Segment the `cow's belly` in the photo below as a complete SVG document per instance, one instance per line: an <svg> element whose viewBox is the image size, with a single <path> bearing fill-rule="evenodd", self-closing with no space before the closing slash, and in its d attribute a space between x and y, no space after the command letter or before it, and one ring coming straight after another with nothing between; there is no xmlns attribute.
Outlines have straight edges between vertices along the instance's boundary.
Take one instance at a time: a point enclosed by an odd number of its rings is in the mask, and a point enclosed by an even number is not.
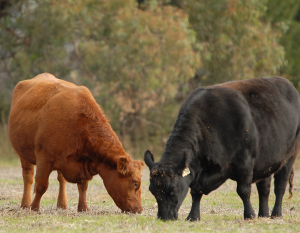
<svg viewBox="0 0 300 233"><path fill-rule="evenodd" d="M260 161L257 162L258 165L254 166L253 171L253 179L252 181L253 183L270 176L278 171L286 164L288 159L290 158L290 154L287 154L285 155L278 157L277 156L277 161L274 157L274 161L270 161L266 162L263 164L265 166L262 166L262 162ZM278 158L279 158L281 159L278 160Z"/></svg>
<svg viewBox="0 0 300 233"><path fill-rule="evenodd" d="M273 174L280 170L288 161L293 156L295 149L295 145L296 139L290 143L289 149L287 149L280 151L280 146L279 148L275 148L275 150L271 151L271 148L269 153L264 153L263 155L259 156L255 159L255 162L253 170L253 182L256 182L267 177L268 177Z"/></svg>
<svg viewBox="0 0 300 233"><path fill-rule="evenodd" d="M85 180L90 180L94 177L93 176L90 172L90 169L87 167L89 166L85 161L67 160L67 163L66 163L58 168L55 168L55 170L60 170L66 180L67 181L73 183L80 183Z"/></svg>
<svg viewBox="0 0 300 233"><path fill-rule="evenodd" d="M270 176L280 169L281 168L280 164L278 164L271 166L267 167L263 170L255 170L254 168L253 175L252 183L254 183L262 179L266 178Z"/></svg>

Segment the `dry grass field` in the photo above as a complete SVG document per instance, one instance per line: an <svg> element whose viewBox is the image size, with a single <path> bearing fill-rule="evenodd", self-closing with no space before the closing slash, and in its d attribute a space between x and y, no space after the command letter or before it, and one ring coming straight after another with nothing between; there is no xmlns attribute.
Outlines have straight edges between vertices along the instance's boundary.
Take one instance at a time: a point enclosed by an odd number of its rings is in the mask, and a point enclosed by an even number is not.
<svg viewBox="0 0 300 233"><path fill-rule="evenodd" d="M68 183L67 187L69 210L61 210L56 208L56 198L58 194L58 183L56 179L56 172L53 172L50 177L49 187L42 199L40 212L25 210L19 208L22 195L23 185L21 171L21 167L11 166L0 166L0 232L113 232L300 232L300 170L297 170L294 180L294 195L292 199L288 200L288 194L285 195L283 205L283 219L258 218L246 221L243 220L243 207L242 202L235 191L236 185L234 181L228 181L217 190L203 197L201 204L201 222L186 222L185 219L189 212L191 204L191 199L189 193L180 209L178 221L173 221L164 222L156 219L157 207L154 206L156 200L148 190L149 180L148 169L143 169L142 191L142 200L144 209L143 213L138 215L124 214L117 208L110 197L107 193L99 176L95 176L93 180L89 183L88 195L87 199L91 210L87 213L77 213L77 207L78 193L76 185ZM254 184L253 186L251 199L256 212L258 211L258 195ZM272 190L269 205L271 210L274 203L274 195Z"/></svg>
<svg viewBox="0 0 300 233"><path fill-rule="evenodd" d="M247 221L243 220L243 207L242 202L236 192L236 183L229 180L217 190L202 198L201 205L201 222L189 222L185 221L191 206L191 198L189 193L180 209L178 221L168 222L161 221L156 219L157 209L154 198L148 190L149 182L149 172L147 168L143 169L142 186L142 201L144 209L143 213L138 215L124 214L118 209L104 188L101 178L97 175L89 184L87 200L90 208L89 213L77 213L77 207L78 193L76 184L67 183L69 210L61 210L56 208L56 198L58 194L58 183L56 179L56 171L51 174L49 182L49 187L42 199L40 212L20 209L20 205L23 189L22 173L19 161L10 145L7 135L7 125L0 126L0 233L5 232L124 232L230 232L300 232L300 155L296 163L296 171L294 179L294 195L292 199L287 200L288 194L284 195L283 208L283 219L258 218ZM251 197L254 210L258 213L258 194L253 184ZM271 210L274 204L275 197L272 189L269 205Z"/></svg>

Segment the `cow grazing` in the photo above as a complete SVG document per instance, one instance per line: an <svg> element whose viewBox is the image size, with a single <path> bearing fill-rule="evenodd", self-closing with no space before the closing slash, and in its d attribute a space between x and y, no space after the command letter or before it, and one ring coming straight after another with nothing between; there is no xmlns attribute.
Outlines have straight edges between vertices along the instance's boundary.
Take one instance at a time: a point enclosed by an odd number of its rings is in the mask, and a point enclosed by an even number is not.
<svg viewBox="0 0 300 233"><path fill-rule="evenodd" d="M48 189L48 180L50 173L54 170L58 170L58 180L60 184L57 206L61 208L67 209L66 182L77 183L79 194L78 211L89 211L86 201L86 194L88 183L96 173L100 175L109 194L119 208L123 211L136 213L142 211L141 198L141 172L144 162L132 160L125 152L120 141L112 129L107 119L87 88L70 83L56 78L51 74L45 73L39 75L32 79L19 82L15 87L9 121L9 135L11 143L20 158L23 171L24 190L21 207L39 211L41 197ZM35 197L31 204L31 187L33 182L34 166L36 164L35 189Z"/></svg>
<svg viewBox="0 0 300 233"><path fill-rule="evenodd" d="M258 217L269 217L268 201L270 189L271 175L274 174L274 181L276 200L271 217L282 217L282 200L288 181L290 181L290 194L292 194L293 165L299 150L300 106L299 95L297 91L286 79L279 77L269 77L267 78L230 82L208 87L201 87L193 91L182 106L175 124L159 162L155 163L152 155L149 151L145 152L144 159L150 170L150 184L149 189L156 198L158 205L158 218L165 220L176 220L178 216L178 211L190 187L192 199L192 207L187 219L191 221L200 220L200 201L203 194L207 195L224 183L228 178L237 181L237 192L244 204L244 219L254 218L255 214L250 202L251 183L256 183L259 195L259 208Z"/></svg>

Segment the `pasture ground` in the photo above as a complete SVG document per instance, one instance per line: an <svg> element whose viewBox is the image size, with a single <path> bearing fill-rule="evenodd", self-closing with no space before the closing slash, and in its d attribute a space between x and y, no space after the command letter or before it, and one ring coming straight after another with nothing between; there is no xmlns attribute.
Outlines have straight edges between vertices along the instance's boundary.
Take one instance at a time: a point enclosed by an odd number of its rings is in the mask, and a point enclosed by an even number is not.
<svg viewBox="0 0 300 233"><path fill-rule="evenodd" d="M113 201L107 193L99 176L95 176L93 180L89 183L88 195L87 199L91 211L87 213L77 213L77 207L78 193L76 185L68 183L67 187L69 210L61 210L56 208L56 198L58 194L58 183L56 179L56 171L51 174L49 182L49 187L42 199L40 212L19 209L23 188L22 174L20 166L16 167L15 165L5 166L0 166L0 232L104 232L206 232L300 232L300 169L296 170L294 180L294 196L288 200L288 193L284 196L283 207L283 219L257 218L253 220L243 221L243 208L242 201L236 193L236 183L232 181L228 181L215 191L202 198L201 207L201 221L197 222L187 222L185 219L190 211L191 199L189 193L179 211L179 217L178 221L172 221L164 222L156 219L157 209L154 198L148 190L149 182L148 168L143 169L142 190L142 200L144 209L143 213L138 215L124 214L116 207ZM256 213L258 212L258 194L254 184L252 190L251 200ZM272 188L269 205L272 211L275 197Z"/></svg>

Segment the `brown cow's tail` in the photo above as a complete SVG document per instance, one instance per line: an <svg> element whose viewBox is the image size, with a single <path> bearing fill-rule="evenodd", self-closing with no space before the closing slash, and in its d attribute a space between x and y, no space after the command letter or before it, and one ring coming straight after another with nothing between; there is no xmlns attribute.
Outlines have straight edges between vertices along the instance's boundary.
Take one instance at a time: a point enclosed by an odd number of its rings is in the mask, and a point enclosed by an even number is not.
<svg viewBox="0 0 300 233"><path fill-rule="evenodd" d="M292 198L293 194L292 190L293 188L293 184L294 172L294 168L292 168L291 174L289 180L289 198L288 199Z"/></svg>

